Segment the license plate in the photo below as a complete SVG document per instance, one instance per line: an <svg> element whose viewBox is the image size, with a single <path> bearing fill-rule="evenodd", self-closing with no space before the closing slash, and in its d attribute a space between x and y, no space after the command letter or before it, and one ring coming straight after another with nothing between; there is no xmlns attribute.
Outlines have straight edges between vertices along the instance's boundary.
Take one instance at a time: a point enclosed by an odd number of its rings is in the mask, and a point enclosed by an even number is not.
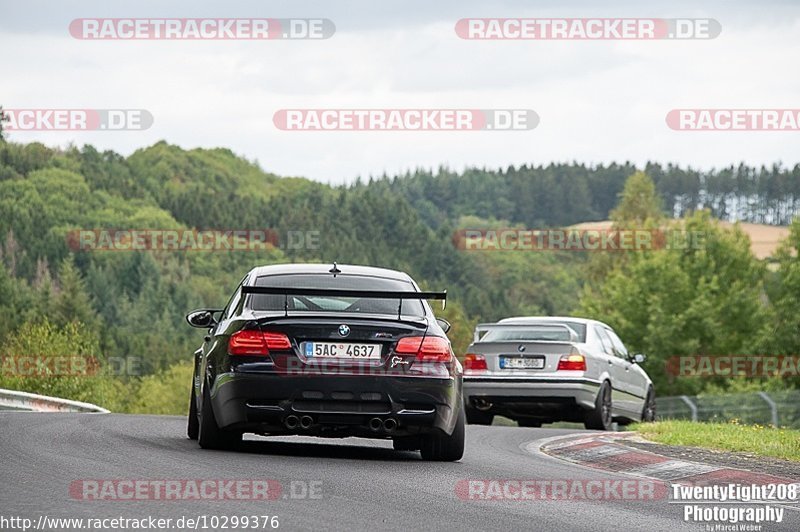
<svg viewBox="0 0 800 532"><path fill-rule="evenodd" d="M337 343L330 342L304 342L304 355L309 358L327 358L368 360L380 359L381 353L381 348L380 344Z"/></svg>
<svg viewBox="0 0 800 532"><path fill-rule="evenodd" d="M543 369L545 361L544 357L533 357L527 358L506 356L500 358L500 365L501 369Z"/></svg>

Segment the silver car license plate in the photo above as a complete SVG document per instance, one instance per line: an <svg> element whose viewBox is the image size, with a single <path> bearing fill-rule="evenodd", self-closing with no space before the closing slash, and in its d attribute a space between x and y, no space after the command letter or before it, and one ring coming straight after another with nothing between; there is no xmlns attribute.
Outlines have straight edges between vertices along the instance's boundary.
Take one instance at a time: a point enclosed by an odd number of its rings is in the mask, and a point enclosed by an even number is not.
<svg viewBox="0 0 800 532"><path fill-rule="evenodd" d="M544 369L545 361L544 357L531 357L501 356L500 359L500 369Z"/></svg>

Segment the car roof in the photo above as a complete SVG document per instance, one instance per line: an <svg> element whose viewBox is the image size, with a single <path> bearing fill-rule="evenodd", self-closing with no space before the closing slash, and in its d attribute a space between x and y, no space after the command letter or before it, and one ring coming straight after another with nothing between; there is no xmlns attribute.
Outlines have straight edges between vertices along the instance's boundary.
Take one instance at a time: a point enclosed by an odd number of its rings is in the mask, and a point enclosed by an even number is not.
<svg viewBox="0 0 800 532"><path fill-rule="evenodd" d="M252 278L270 275L295 274L331 274L330 270L334 267L334 263L326 263L322 264L310 263L286 263L261 266L253 268L250 272ZM342 273L336 275L370 276L405 281L413 283L413 279L406 273L394 270L382 268L366 266L343 264L336 264L337 269Z"/></svg>

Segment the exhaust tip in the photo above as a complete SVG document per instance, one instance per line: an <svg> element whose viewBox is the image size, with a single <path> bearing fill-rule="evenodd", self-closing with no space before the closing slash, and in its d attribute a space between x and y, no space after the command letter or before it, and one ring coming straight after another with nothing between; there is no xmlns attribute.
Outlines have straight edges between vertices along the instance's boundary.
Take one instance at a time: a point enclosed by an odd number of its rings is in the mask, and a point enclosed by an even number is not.
<svg viewBox="0 0 800 532"><path fill-rule="evenodd" d="M376 417L369 420L369 428L374 431L378 431L382 428L383 424L382 419Z"/></svg>
<svg viewBox="0 0 800 532"><path fill-rule="evenodd" d="M392 432L396 429L398 425L397 421L393 418L387 418L383 423L383 427L386 432Z"/></svg>
<svg viewBox="0 0 800 532"><path fill-rule="evenodd" d="M294 415L291 415L287 416L284 422L285 427L289 429L295 429L299 426L300 421L298 417Z"/></svg>
<svg viewBox="0 0 800 532"><path fill-rule="evenodd" d="M478 398L473 401L473 404L476 409L482 411L487 411L491 409L493 405L492 404L492 403L487 401L483 399Z"/></svg>
<svg viewBox="0 0 800 532"><path fill-rule="evenodd" d="M313 424L313 419L311 416L305 415L300 418L300 424L301 428L305 429L309 429Z"/></svg>

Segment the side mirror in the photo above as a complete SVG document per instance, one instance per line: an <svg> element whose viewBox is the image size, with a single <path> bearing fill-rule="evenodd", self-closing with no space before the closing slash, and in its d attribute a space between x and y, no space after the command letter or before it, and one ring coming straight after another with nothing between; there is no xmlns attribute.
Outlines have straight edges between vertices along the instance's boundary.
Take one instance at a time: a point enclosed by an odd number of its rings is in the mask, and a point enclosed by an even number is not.
<svg viewBox="0 0 800 532"><path fill-rule="evenodd" d="M216 321L213 316L214 310L206 309L201 309L190 312L186 317L187 322L193 327L198 328L209 328L216 324Z"/></svg>
<svg viewBox="0 0 800 532"><path fill-rule="evenodd" d="M639 364L643 363L646 359L646 355L640 353L637 353L633 355L633 361L638 364Z"/></svg>
<svg viewBox="0 0 800 532"><path fill-rule="evenodd" d="M439 325L443 330L446 333L450 330L452 326L451 325L448 321L442 318L437 318L436 320Z"/></svg>

